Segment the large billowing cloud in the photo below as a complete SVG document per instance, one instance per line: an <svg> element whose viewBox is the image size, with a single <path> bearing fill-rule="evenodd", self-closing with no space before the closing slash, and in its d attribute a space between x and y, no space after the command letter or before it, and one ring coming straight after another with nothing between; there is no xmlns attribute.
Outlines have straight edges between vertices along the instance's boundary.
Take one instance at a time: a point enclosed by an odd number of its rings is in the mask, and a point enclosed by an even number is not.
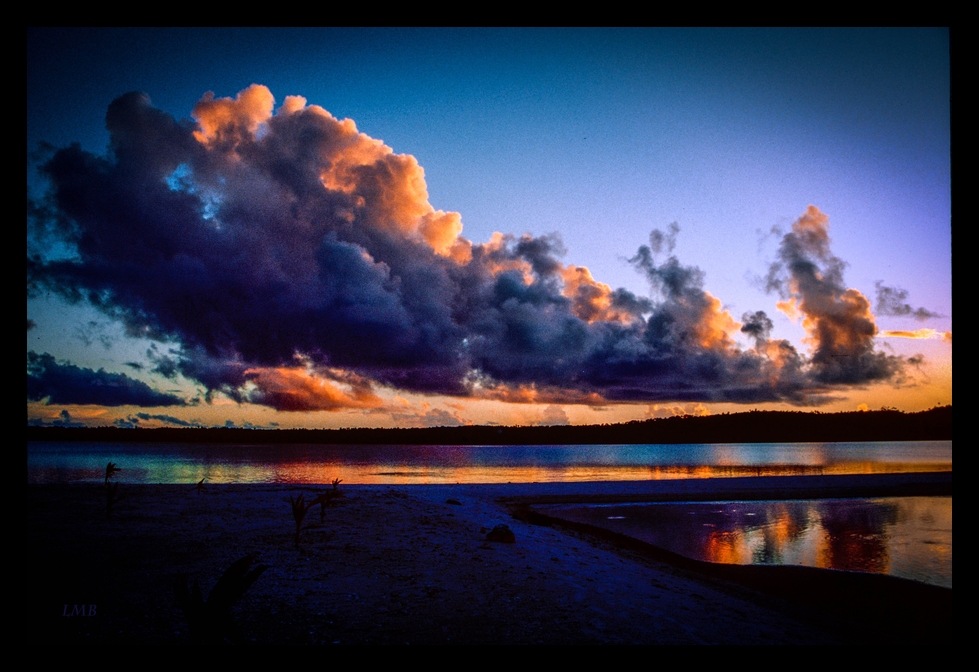
<svg viewBox="0 0 979 672"><path fill-rule="evenodd" d="M769 271L769 287L780 290L785 298L778 306L791 316L801 315L813 353L810 364L811 375L818 382L855 384L892 378L904 364L902 359L874 350L874 338L878 332L869 300L857 290L845 287L842 275L845 263L829 251L828 216L812 205L793 225L791 232L784 235L779 250L778 260Z"/></svg>
<svg viewBox="0 0 979 672"><path fill-rule="evenodd" d="M32 240L58 240L62 255L35 250L28 255L28 290L56 292L73 301L86 301L124 323L129 332L168 342L175 357L159 357L157 372L170 376L180 373L213 391L286 411L377 407L376 384L425 393L551 403L626 401L817 401L836 386L886 379L900 368L902 360L873 351L875 327L868 300L842 285L842 263L829 253L825 217L812 207L785 237L769 281L806 320L814 353L807 359L786 341L770 340L771 321L762 311L746 314L739 324L703 286L703 273L671 256L678 227L653 233L631 262L651 282L651 299L597 282L586 267L564 264L558 237L497 235L482 245L463 238L460 214L437 211L429 204L423 170L412 156L401 155L300 97L287 97L277 111L269 89L254 84L233 99L206 95L193 109L193 120L179 121L152 106L146 94L128 93L110 104L106 121L112 139L108 157L92 155L76 145L55 151L41 168L51 187L46 202L30 204ZM736 343L739 330L754 343L746 350Z"/></svg>

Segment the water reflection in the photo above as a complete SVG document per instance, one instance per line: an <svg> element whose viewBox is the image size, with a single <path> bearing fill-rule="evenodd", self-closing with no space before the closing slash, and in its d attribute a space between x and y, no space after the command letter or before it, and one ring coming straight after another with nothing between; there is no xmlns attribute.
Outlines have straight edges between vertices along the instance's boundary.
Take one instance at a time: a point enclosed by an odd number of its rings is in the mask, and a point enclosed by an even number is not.
<svg viewBox="0 0 979 672"><path fill-rule="evenodd" d="M893 574L951 588L952 584L952 497L904 497L896 498L694 503L670 503L588 506L542 507L542 512L611 529L695 559L732 564L790 564L842 570Z"/></svg>
<svg viewBox="0 0 979 672"><path fill-rule="evenodd" d="M128 482L193 484L205 477L211 483L328 483L340 476L348 484L422 484L582 481L659 480L716 477L893 473L915 471L950 471L952 467L951 441L858 443L529 446L374 446L154 444L88 444L33 442L28 444L28 483L99 482L109 460L124 468L119 477Z"/></svg>

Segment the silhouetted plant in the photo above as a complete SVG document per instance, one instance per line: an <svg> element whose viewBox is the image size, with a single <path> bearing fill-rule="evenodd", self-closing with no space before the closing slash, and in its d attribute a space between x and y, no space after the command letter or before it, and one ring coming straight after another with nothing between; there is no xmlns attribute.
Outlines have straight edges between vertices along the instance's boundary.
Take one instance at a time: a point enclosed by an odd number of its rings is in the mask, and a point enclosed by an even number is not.
<svg viewBox="0 0 979 672"><path fill-rule="evenodd" d="M105 485L108 486L110 478L117 472L122 471L114 463L110 461L107 465L105 472Z"/></svg>
<svg viewBox="0 0 979 672"><path fill-rule="evenodd" d="M300 534L303 528L302 524L309 509L314 504L306 504L302 493L301 492L295 500L290 494L290 499L292 506L292 511L296 526L295 537L295 544L298 548L300 538Z"/></svg>
<svg viewBox="0 0 979 672"><path fill-rule="evenodd" d="M339 478L335 478L332 483L333 489L317 496L310 504L310 506L318 504L320 505L320 521L321 523L325 521L325 509L327 505L332 505L335 500L344 494L338 489L339 484L343 480Z"/></svg>
<svg viewBox="0 0 979 672"><path fill-rule="evenodd" d="M203 598L199 583L196 578L192 588L188 588L186 575L177 576L174 586L174 590L177 601L188 621L191 639L195 643L220 643L231 640L231 610L234 605L268 567L261 564L251 567L257 556L254 552L233 563L222 575L212 589L207 599Z"/></svg>
<svg viewBox="0 0 979 672"><path fill-rule="evenodd" d="M105 477L106 511L107 519L111 517L112 507L125 497L118 494L118 482L114 482L110 483L109 479L117 472L122 471L114 463L110 462L106 466Z"/></svg>

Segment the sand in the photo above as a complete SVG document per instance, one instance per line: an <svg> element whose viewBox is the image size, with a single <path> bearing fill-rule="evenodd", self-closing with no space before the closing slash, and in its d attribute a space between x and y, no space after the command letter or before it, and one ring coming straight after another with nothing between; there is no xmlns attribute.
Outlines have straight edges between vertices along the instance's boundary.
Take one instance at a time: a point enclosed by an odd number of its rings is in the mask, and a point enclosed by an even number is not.
<svg viewBox="0 0 979 672"><path fill-rule="evenodd" d="M326 510L322 523L318 506L310 509L297 547L290 498L303 494L307 502L330 487L271 485L209 485L200 493L186 485L119 485L120 500L107 517L102 485L29 485L28 544L25 567L29 644L190 644L193 633L175 595L175 584L199 584L205 598L228 566L251 553L265 569L231 609L228 629L212 636L212 641L236 644L794 644L943 642L951 633L951 591L894 578L795 568L728 568L686 561L624 539L539 516L533 506L540 502L686 497L735 492L787 496L858 489L951 488L951 474L940 477L938 486L926 477L902 474L833 481L836 477L734 479L676 482L413 486L339 486L344 495ZM513 531L515 543L487 542L487 532L503 523ZM818 586L819 601L802 586Z"/></svg>

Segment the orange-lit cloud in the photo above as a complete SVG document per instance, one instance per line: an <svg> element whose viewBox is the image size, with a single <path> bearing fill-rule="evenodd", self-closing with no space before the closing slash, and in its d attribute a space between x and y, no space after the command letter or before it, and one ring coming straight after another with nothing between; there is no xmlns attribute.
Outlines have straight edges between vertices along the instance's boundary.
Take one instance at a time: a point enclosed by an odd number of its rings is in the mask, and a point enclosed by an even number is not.
<svg viewBox="0 0 979 672"><path fill-rule="evenodd" d="M537 424L541 426L562 426L569 425L570 421L564 409L558 405L552 404L545 408L541 419Z"/></svg>
<svg viewBox="0 0 979 672"><path fill-rule="evenodd" d="M786 300L776 302L776 308L792 320L797 322L804 316L798 305L798 301L794 296Z"/></svg>
<svg viewBox="0 0 979 672"><path fill-rule="evenodd" d="M399 427L451 427L472 424L464 418L458 410L454 412L441 408L435 407L427 402L422 402L419 409L407 409L401 408L391 411L391 417Z"/></svg>
<svg viewBox="0 0 979 672"><path fill-rule="evenodd" d="M813 346L817 352L823 351L829 355L847 357L850 353L866 351L871 338L877 335L875 318L871 311L870 301L856 289L849 289L834 297L818 296L813 299L803 299L799 306L800 310L803 315L803 326L810 335L805 340Z"/></svg>
<svg viewBox="0 0 979 672"><path fill-rule="evenodd" d="M878 335L879 337L890 338L929 339L941 339L945 342L951 343L952 335L952 331L940 332L933 329L924 328L916 330L883 330Z"/></svg>
<svg viewBox="0 0 979 672"><path fill-rule="evenodd" d="M711 414L708 408L704 404L699 403L695 404L675 405L668 405L652 404L648 406L644 416L647 418L683 417L686 416L699 416L703 417Z"/></svg>
<svg viewBox="0 0 979 672"><path fill-rule="evenodd" d="M309 166L326 188L344 193L369 225L390 233L425 240L437 254L465 263L471 243L459 237L463 228L459 213L437 211L430 205L423 170L413 156L396 154L382 142L359 132L351 119L338 120L320 106L307 104L302 96L288 96L273 117L274 98L267 87L253 84L233 98L216 98L209 92L194 108L193 115L199 127L193 136L211 150L235 157L257 144L268 144L275 153L295 149L288 147L292 134L306 132L309 140L297 148L302 153L279 157L279 162L291 162L297 171ZM345 216L353 216L353 212L345 212Z"/></svg>
<svg viewBox="0 0 979 672"><path fill-rule="evenodd" d="M614 295L611 286L595 281L589 269L582 266L569 265L562 268L560 272L564 283L563 294L573 302L572 310L575 315L586 322L606 321L623 322L630 322L638 318L633 312L616 308L613 304Z"/></svg>
<svg viewBox="0 0 979 672"><path fill-rule="evenodd" d="M733 319L728 310L722 309L721 301L708 292L704 292L705 302L701 310L699 318L694 324L694 332L700 346L705 349L729 348L733 346L731 335L739 330L742 325Z"/></svg>
<svg viewBox="0 0 979 672"><path fill-rule="evenodd" d="M261 124L266 123L271 116L274 103L274 98L267 87L254 84L238 94L235 99L227 98L215 99L213 92L207 92L195 106L192 113L199 127L194 133L194 137L200 142L209 146L221 146L226 151L235 149L238 145L254 136Z"/></svg>
<svg viewBox="0 0 979 672"><path fill-rule="evenodd" d="M488 242L478 246L477 250L480 254L480 260L484 268L494 276L511 271L519 273L524 285L532 285L535 279L531 263L525 258L512 255L507 248L514 239L512 235L494 232Z"/></svg>
<svg viewBox="0 0 979 672"><path fill-rule="evenodd" d="M249 401L269 406L281 411L332 411L348 408L378 408L384 403L372 390L370 383L361 377L345 372L331 371L332 381L316 375L305 368L253 368L245 371L246 378L255 386L249 397ZM336 382L343 382L342 387Z"/></svg>
<svg viewBox="0 0 979 672"><path fill-rule="evenodd" d="M501 383L494 383L488 386L480 384L472 386L470 395L474 398L521 404L535 404L542 403L554 405L561 404L581 404L595 407L607 405L609 401L597 393L550 387L539 387L533 384L515 385L509 385Z"/></svg>

